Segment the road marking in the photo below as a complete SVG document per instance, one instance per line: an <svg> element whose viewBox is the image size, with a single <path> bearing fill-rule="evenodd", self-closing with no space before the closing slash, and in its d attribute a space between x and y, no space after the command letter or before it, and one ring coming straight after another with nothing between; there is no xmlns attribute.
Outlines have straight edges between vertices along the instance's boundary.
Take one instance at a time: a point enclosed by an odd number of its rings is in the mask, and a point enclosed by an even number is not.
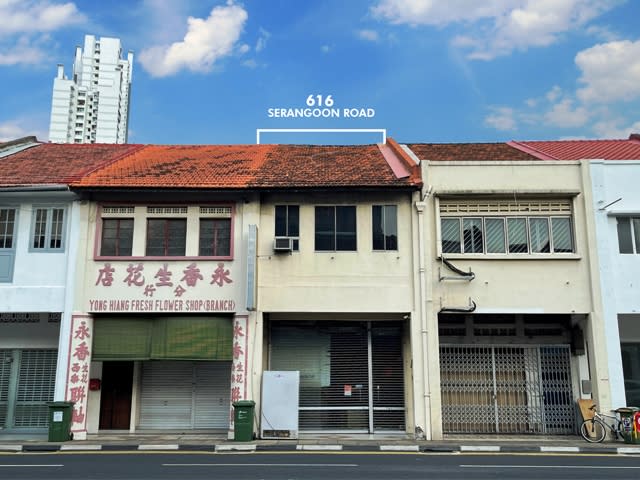
<svg viewBox="0 0 640 480"><path fill-rule="evenodd" d="M380 445L380 448L379 446L380 451L396 451L415 452L419 452L419 446L417 445Z"/></svg>
<svg viewBox="0 0 640 480"><path fill-rule="evenodd" d="M162 466L169 467L192 467L203 466L210 467L221 466L228 467L232 466L241 467L254 467L258 466L263 467L358 467L358 464L316 464L294 463L279 463L275 464L271 463L198 463L196 464L162 464Z"/></svg>
<svg viewBox="0 0 640 480"><path fill-rule="evenodd" d="M70 444L60 445L60 451L97 451L102 449L102 445L90 445L82 444L76 445Z"/></svg>
<svg viewBox="0 0 640 480"><path fill-rule="evenodd" d="M577 465L496 465L468 464L463 465L459 465L459 467L464 468L555 468L584 469L640 469L640 466L599 466Z"/></svg>
<svg viewBox="0 0 640 480"><path fill-rule="evenodd" d="M463 452L499 452L500 450L500 446L467 446L464 445L460 446L460 451Z"/></svg>
<svg viewBox="0 0 640 480"><path fill-rule="evenodd" d="M317 445L306 444L302 445L297 445L296 448L298 450L303 450L308 451L306 450L323 451L337 451L342 450L342 445Z"/></svg>
<svg viewBox="0 0 640 480"><path fill-rule="evenodd" d="M623 454L640 454L640 448L634 447L618 447L616 452Z"/></svg>
<svg viewBox="0 0 640 480"><path fill-rule="evenodd" d="M3 445L0 445L0 451L22 451L22 445L12 444L7 444Z"/></svg>
<svg viewBox="0 0 640 480"><path fill-rule="evenodd" d="M155 444L157 445L149 444L142 444L138 445L138 450L178 450L180 445L176 444Z"/></svg>
<svg viewBox="0 0 640 480"><path fill-rule="evenodd" d="M540 449L541 452L577 452L581 451L579 447L561 446L560 446L541 446Z"/></svg>
<svg viewBox="0 0 640 480"><path fill-rule="evenodd" d="M9 467L13 468L26 467L62 467L65 465L61 464L10 464L3 464L5 465L0 465L0 467Z"/></svg>

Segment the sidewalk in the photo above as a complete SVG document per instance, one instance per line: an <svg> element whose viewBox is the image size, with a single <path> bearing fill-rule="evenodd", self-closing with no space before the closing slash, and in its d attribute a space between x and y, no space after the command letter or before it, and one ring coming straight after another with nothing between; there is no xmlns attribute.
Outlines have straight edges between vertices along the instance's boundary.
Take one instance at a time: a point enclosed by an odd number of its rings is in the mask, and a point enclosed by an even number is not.
<svg viewBox="0 0 640 480"><path fill-rule="evenodd" d="M590 444L578 437L488 437L458 436L436 441L418 441L402 435L306 435L296 440L254 440L247 442L236 442L221 435L171 434L160 435L146 434L136 434L104 435L89 435L88 440L63 442L49 442L45 440L22 440L12 441L9 435L0 436L0 453L15 452L98 451L192 451L215 452L351 451L355 452L372 451L422 452L427 453L499 453L620 454L640 455L640 444L626 444L622 442L604 442L600 444Z"/></svg>

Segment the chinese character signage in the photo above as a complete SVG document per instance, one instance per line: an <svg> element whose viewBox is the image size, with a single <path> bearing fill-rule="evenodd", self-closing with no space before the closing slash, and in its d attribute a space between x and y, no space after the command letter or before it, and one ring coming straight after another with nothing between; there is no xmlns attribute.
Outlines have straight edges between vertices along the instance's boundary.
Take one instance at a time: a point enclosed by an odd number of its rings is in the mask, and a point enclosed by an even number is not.
<svg viewBox="0 0 640 480"><path fill-rule="evenodd" d="M222 262L202 262L201 264L191 261L166 263L152 262L108 262L100 264L92 264L94 269L94 279L89 286L86 308L88 312L161 312L166 313L235 312L237 308L239 286L231 267Z"/></svg>
<svg viewBox="0 0 640 480"><path fill-rule="evenodd" d="M248 338L248 316L236 316L233 321L233 355L231 369L231 391L230 398L231 402L230 423L233 427L234 420L233 403L239 400L245 400L247 393L247 384L250 373L248 369L248 350L247 346Z"/></svg>
<svg viewBox="0 0 640 480"><path fill-rule="evenodd" d="M74 403L72 412L71 429L72 433L86 432L87 395L88 391L93 329L93 320L90 316L82 315L72 315L71 333L65 399Z"/></svg>

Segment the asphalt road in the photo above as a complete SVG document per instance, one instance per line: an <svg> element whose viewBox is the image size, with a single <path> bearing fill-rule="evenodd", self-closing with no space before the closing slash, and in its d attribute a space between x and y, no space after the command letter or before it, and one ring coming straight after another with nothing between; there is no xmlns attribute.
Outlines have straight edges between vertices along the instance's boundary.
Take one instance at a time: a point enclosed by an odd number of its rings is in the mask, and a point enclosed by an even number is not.
<svg viewBox="0 0 640 480"><path fill-rule="evenodd" d="M171 453L132 452L128 453L60 453L16 453L0 455L0 479L15 480L80 480L218 480L321 480L362 480L488 479L547 480L640 478L640 457L617 455L608 456L583 454L577 455L435 454L377 453L267 453L231 454L187 452Z"/></svg>

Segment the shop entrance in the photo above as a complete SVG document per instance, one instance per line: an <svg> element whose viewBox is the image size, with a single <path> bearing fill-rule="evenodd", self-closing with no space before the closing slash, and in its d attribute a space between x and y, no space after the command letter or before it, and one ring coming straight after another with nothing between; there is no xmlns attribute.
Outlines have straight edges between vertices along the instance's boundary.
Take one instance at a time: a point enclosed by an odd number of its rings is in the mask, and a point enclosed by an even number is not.
<svg viewBox="0 0 640 480"><path fill-rule="evenodd" d="M130 426L131 405L133 377L133 362L125 361L103 362L101 389L100 417L99 428L103 430L113 429L118 430L128 430Z"/></svg>
<svg viewBox="0 0 640 480"><path fill-rule="evenodd" d="M346 431L356 433L370 433L384 431L405 431L404 378L402 346L402 324L397 322L326 322L274 322L271 327L270 370L300 370L299 427L301 431Z"/></svg>

